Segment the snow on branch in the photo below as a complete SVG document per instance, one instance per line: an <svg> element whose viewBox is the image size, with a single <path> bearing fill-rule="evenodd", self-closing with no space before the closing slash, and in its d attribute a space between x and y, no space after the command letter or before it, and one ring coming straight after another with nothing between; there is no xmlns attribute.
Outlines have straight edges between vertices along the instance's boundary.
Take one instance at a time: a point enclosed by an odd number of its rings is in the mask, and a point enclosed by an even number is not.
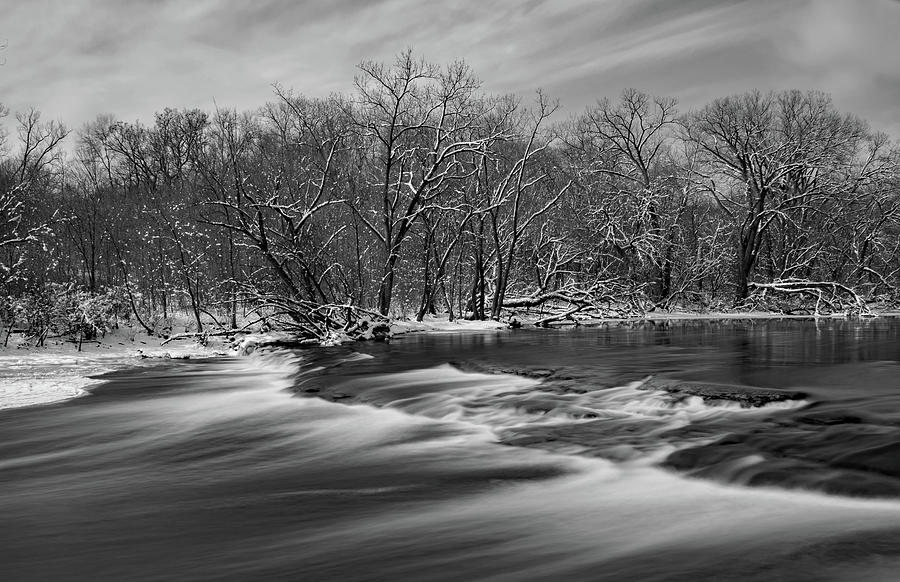
<svg viewBox="0 0 900 582"><path fill-rule="evenodd" d="M830 313L843 312L849 314L872 316L863 298L851 288L843 284L833 281L813 281L802 279L785 279L775 281L771 283L758 283L752 282L748 284L753 293L753 299L760 302L764 302L767 296L774 293L797 297L801 300L814 300L814 315L819 316L825 314L824 309ZM801 308L808 308L801 304Z"/></svg>

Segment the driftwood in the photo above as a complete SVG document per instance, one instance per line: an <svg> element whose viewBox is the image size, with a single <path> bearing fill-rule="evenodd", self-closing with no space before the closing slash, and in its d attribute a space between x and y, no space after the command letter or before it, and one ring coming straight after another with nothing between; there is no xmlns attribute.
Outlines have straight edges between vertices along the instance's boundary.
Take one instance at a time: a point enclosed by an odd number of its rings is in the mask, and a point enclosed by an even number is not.
<svg viewBox="0 0 900 582"><path fill-rule="evenodd" d="M186 332L172 335L165 339L160 345L165 345L173 341L189 339L201 339L204 344L206 338L233 335L240 333L248 333L247 328L238 328L240 329L223 330L212 332L208 331L200 332Z"/></svg>
<svg viewBox="0 0 900 582"><path fill-rule="evenodd" d="M849 315L872 315L866 304L865 300L851 288L843 284L831 281L813 281L797 279L777 280L771 283L749 283L748 287L754 291L753 298L759 301L764 301L769 293L779 293L815 301L813 313L817 316L823 315L823 307L832 313L844 311Z"/></svg>
<svg viewBox="0 0 900 582"><path fill-rule="evenodd" d="M325 340L337 334L344 334L353 339L371 333L374 328L386 327L389 322L388 318L376 312L350 304L321 304L304 300L281 299L262 304L256 311L261 314L266 313L266 318L277 324L279 328L295 334L304 339Z"/></svg>
<svg viewBox="0 0 900 582"><path fill-rule="evenodd" d="M540 327L545 327L551 323L568 319L572 321L575 325L579 324L577 319L575 318L575 314L580 312L584 309L578 305L563 312L553 314L535 321L533 325Z"/></svg>
<svg viewBox="0 0 900 582"><path fill-rule="evenodd" d="M162 342L162 346L172 341L187 339L198 339L202 342L211 337L248 333L251 326L261 323L264 330L270 328L279 329L288 333L295 337L298 345L313 345L328 344L360 339L384 339L389 333L389 319L375 312L349 304L320 304L303 300L293 300L282 298L261 304L254 309L261 317L240 328L215 331L189 332L173 335Z"/></svg>
<svg viewBox="0 0 900 582"><path fill-rule="evenodd" d="M550 307L551 313L536 321L535 325L543 327L550 323L568 319L577 324L576 314L585 317L606 317L612 312L619 316L625 315L630 316L642 315L646 313L646 302L641 288L629 287L616 280L602 280L585 287L572 283L553 290L538 289L528 295L506 298L503 303L504 309L540 308Z"/></svg>

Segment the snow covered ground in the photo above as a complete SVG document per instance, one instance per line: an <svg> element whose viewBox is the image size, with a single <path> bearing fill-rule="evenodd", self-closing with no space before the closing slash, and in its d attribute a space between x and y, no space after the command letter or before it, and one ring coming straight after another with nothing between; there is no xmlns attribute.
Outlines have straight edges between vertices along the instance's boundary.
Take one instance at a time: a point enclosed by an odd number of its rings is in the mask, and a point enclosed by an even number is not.
<svg viewBox="0 0 900 582"><path fill-rule="evenodd" d="M0 348L0 409L45 404L80 396L86 393L85 388L99 381L94 376L130 366L144 365L159 358L207 357L226 353L223 349L204 347L192 341L180 341L162 345L162 339L127 329L121 329L105 338L100 342L85 342L80 353L72 342L48 340L45 347L25 346L20 337L13 336L7 348Z"/></svg>
<svg viewBox="0 0 900 582"><path fill-rule="evenodd" d="M436 316L426 316L421 323L414 320L395 320L391 325L391 332L395 335L404 333L423 332L446 332L469 331L486 331L491 330L504 329L508 327L506 323L490 320L482 321L457 320L450 322L447 317Z"/></svg>
<svg viewBox="0 0 900 582"><path fill-rule="evenodd" d="M104 337L100 342L85 342L80 353L72 341L48 340L43 348L26 345L21 336L13 336L7 348L0 348L0 409L46 404L76 397L86 394L85 388L99 382L95 377L108 372L132 366L148 365L160 358L210 357L218 355L234 355L250 353L246 346L286 339L282 333L254 334L233 345L228 345L221 339L211 338L211 345L205 347L190 339L182 339L163 345L163 340L132 329L124 328ZM446 317L428 317L423 322L398 321L391 325L391 333L477 331L504 329L506 324L492 321L447 321Z"/></svg>
<svg viewBox="0 0 900 582"><path fill-rule="evenodd" d="M163 340L131 329L121 329L97 342L85 342L80 353L72 342L48 340L46 347L25 346L15 335L8 348L0 348L0 409L45 404L76 397L85 394L85 388L99 381L94 376L130 366L150 365L158 358L212 357L218 355L238 355L251 353L255 346L286 338L281 334L251 334L231 346L220 338L205 347L190 339L182 339L163 345ZM398 320L391 324L392 335L408 333L443 333L491 331L508 328L505 322L459 320L451 322L445 317L428 317L422 322ZM772 318L781 315L760 313L651 313L646 318L655 320ZM598 323L603 320L592 320L581 323Z"/></svg>

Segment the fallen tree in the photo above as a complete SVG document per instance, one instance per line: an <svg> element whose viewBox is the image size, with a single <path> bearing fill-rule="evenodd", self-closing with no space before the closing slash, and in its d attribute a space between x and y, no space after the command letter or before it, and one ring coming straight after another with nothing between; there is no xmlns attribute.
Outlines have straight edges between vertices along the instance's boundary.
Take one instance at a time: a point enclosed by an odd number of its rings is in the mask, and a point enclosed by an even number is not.
<svg viewBox="0 0 900 582"><path fill-rule="evenodd" d="M271 327L288 332L298 338L301 343L324 345L332 345L349 341L373 339L378 340L384 339L390 335L389 319L375 311L362 308L353 304L317 303L312 301L281 297L272 298L256 307L255 311L260 315L264 328Z"/></svg>
<svg viewBox="0 0 900 582"><path fill-rule="evenodd" d="M797 303L787 306L791 311L802 310L810 310L810 302L815 301L811 308L814 315L818 316L841 312L851 315L857 315L870 316L874 315L869 309L865 301L858 293L848 286L834 281L813 281L802 279L785 279L774 281L770 283L749 283L751 294L747 302L758 306L769 305L769 296L775 294L796 299ZM779 311L785 311L783 304Z"/></svg>
<svg viewBox="0 0 900 582"><path fill-rule="evenodd" d="M642 316L647 312L648 303L642 286L630 286L617 279L597 280L585 288L575 283L569 283L554 289L537 289L528 294L504 299L503 308L507 310L528 309L540 307L541 314L548 314L535 321L535 326L544 327L551 323L567 319L577 324L579 318L635 317Z"/></svg>

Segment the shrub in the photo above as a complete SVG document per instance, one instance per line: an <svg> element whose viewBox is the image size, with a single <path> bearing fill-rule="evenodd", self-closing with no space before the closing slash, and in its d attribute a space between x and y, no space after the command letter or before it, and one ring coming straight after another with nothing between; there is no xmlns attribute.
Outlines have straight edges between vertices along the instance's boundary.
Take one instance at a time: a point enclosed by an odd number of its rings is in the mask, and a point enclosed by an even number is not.
<svg viewBox="0 0 900 582"><path fill-rule="evenodd" d="M130 312L124 290L119 287L111 287L99 293L82 290L71 284L50 283L28 292L17 298L9 298L6 310L12 316L8 324L25 330L27 336L34 339L37 346L43 345L47 337L54 336L60 337L73 336L78 342L95 339L118 327L119 319L128 319Z"/></svg>

